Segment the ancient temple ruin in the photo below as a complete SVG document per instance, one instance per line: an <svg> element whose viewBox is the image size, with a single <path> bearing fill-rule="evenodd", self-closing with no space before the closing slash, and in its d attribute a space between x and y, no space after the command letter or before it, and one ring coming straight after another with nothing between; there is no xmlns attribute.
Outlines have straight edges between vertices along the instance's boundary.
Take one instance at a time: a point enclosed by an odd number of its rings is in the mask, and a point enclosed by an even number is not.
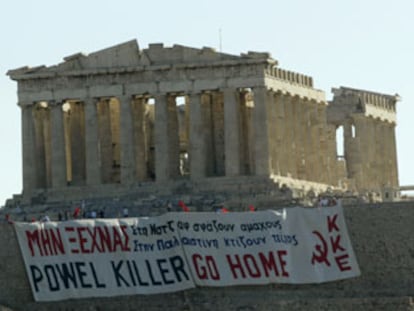
<svg viewBox="0 0 414 311"><path fill-rule="evenodd" d="M29 199L40 192L59 194L63 198L69 198L77 191L98 194L110 184L122 189L132 189L136 184L151 183L155 186L169 187L173 181L185 179L200 185L214 177L219 188L221 178L238 178L242 176L261 177L278 186L320 192L330 189L355 192L379 200L393 200L398 197L398 177L395 136L396 104L400 97L341 87L334 90L333 102L328 102L323 91L314 88L312 77L282 69L268 53L249 52L239 56L220 53L210 48L197 49L178 45L167 47L157 43L142 50L135 40L86 55L81 53L65 57L63 62L54 66L24 67L9 71L8 75L18 83L18 104L21 109L22 122L23 170L23 197ZM344 154L338 154L336 133L343 128Z"/></svg>

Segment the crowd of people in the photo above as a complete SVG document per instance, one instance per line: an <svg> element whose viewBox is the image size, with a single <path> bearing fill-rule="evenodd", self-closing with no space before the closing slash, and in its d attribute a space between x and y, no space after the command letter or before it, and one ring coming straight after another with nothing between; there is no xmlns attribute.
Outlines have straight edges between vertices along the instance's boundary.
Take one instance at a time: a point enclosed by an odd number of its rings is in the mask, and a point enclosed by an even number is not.
<svg viewBox="0 0 414 311"><path fill-rule="evenodd" d="M53 218L53 220L62 221L85 219L102 219L106 217L104 208L98 209L100 210L87 208L86 203L83 199L80 204L75 206L72 211L68 210L58 212L56 217ZM319 195L316 200L315 207L328 207L338 205L338 200L332 196L323 196ZM181 199L176 205L169 201L166 206L166 211L169 212L176 211L187 212L191 212L191 208L186 205ZM47 213L37 218L35 216L28 220L25 214L22 221L38 222L49 222L51 219ZM219 213L227 213L231 211L223 206L213 206L212 211ZM126 218L130 216L128 207L123 207L117 216L120 217ZM13 220L10 214L5 214L5 222L12 224ZM247 209L247 211L254 212L258 210L255 206L250 204Z"/></svg>

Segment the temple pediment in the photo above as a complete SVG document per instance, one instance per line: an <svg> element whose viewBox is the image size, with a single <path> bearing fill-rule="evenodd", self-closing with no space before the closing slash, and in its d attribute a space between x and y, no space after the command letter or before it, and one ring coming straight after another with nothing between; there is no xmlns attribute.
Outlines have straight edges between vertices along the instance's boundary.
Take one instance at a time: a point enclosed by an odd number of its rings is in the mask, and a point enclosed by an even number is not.
<svg viewBox="0 0 414 311"><path fill-rule="evenodd" d="M205 63L221 61L232 60L240 60L246 57L242 57L218 52L214 49L209 47L204 47L201 49L193 48L180 45L174 45L171 47L164 47L163 44L150 44L148 48L143 50L143 54L147 57L150 63L154 65L171 64L184 64Z"/></svg>
<svg viewBox="0 0 414 311"><path fill-rule="evenodd" d="M127 42L104 49L87 55L83 54L77 54L64 58L65 62L58 67L74 66L78 66L81 69L107 68L116 67L128 67L141 65L139 47L136 40L132 40Z"/></svg>
<svg viewBox="0 0 414 311"><path fill-rule="evenodd" d="M238 55L234 55L218 52L214 49L209 47L204 47L200 49L178 45L167 47L160 43L150 44L148 48L140 50L137 40L133 40L88 54L81 53L77 53L64 57L62 63L52 66L23 67L13 70L9 70L7 74L13 79L18 79L28 75L33 76L33 74L37 75L76 71L124 68L165 65L172 66L176 65L203 66L211 64L217 64L221 62L235 61L240 63L254 61L269 61L274 64L278 63L270 57L270 53L249 52L245 54Z"/></svg>

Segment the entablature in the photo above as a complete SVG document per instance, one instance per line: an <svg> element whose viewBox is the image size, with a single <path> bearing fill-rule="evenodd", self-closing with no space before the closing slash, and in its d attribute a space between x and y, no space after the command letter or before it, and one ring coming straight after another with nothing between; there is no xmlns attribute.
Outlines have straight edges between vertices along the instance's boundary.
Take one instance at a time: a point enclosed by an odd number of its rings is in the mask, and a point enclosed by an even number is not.
<svg viewBox="0 0 414 311"><path fill-rule="evenodd" d="M329 111L331 116L336 116L336 118L343 118L347 115L352 115L356 117L368 117L395 124L396 122L396 102L402 100L398 94L392 95L383 94L375 92L344 87L339 88L333 88L334 97L331 103Z"/></svg>
<svg viewBox="0 0 414 311"><path fill-rule="evenodd" d="M396 103L402 99L398 94L392 95L385 94L364 90L360 90L352 88L344 87L338 88L332 88L332 93L333 91L335 97L346 96L352 96L358 98L360 104L364 106L367 110L386 110L390 112L396 112Z"/></svg>
<svg viewBox="0 0 414 311"><path fill-rule="evenodd" d="M284 80L280 79L270 76L266 76L265 81L267 88L275 92L280 92L280 93L298 97L304 99L313 100L319 103L327 104L325 94L322 90L315 89L310 87Z"/></svg>

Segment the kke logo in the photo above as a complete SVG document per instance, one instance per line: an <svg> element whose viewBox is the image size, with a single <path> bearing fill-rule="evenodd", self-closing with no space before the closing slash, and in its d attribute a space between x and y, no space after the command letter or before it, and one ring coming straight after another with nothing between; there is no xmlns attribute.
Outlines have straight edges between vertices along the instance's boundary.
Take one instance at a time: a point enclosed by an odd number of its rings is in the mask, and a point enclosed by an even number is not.
<svg viewBox="0 0 414 311"><path fill-rule="evenodd" d="M316 230L312 231L312 232L319 242L315 245L311 260L312 265L319 264L323 264L329 267L332 265L330 258L334 257L334 262L341 272L350 270L352 269L349 260L350 256L346 248L341 244L342 238L341 232L337 224L338 214L331 216L327 216L326 220L327 224L328 231L328 235L324 236L323 234Z"/></svg>

